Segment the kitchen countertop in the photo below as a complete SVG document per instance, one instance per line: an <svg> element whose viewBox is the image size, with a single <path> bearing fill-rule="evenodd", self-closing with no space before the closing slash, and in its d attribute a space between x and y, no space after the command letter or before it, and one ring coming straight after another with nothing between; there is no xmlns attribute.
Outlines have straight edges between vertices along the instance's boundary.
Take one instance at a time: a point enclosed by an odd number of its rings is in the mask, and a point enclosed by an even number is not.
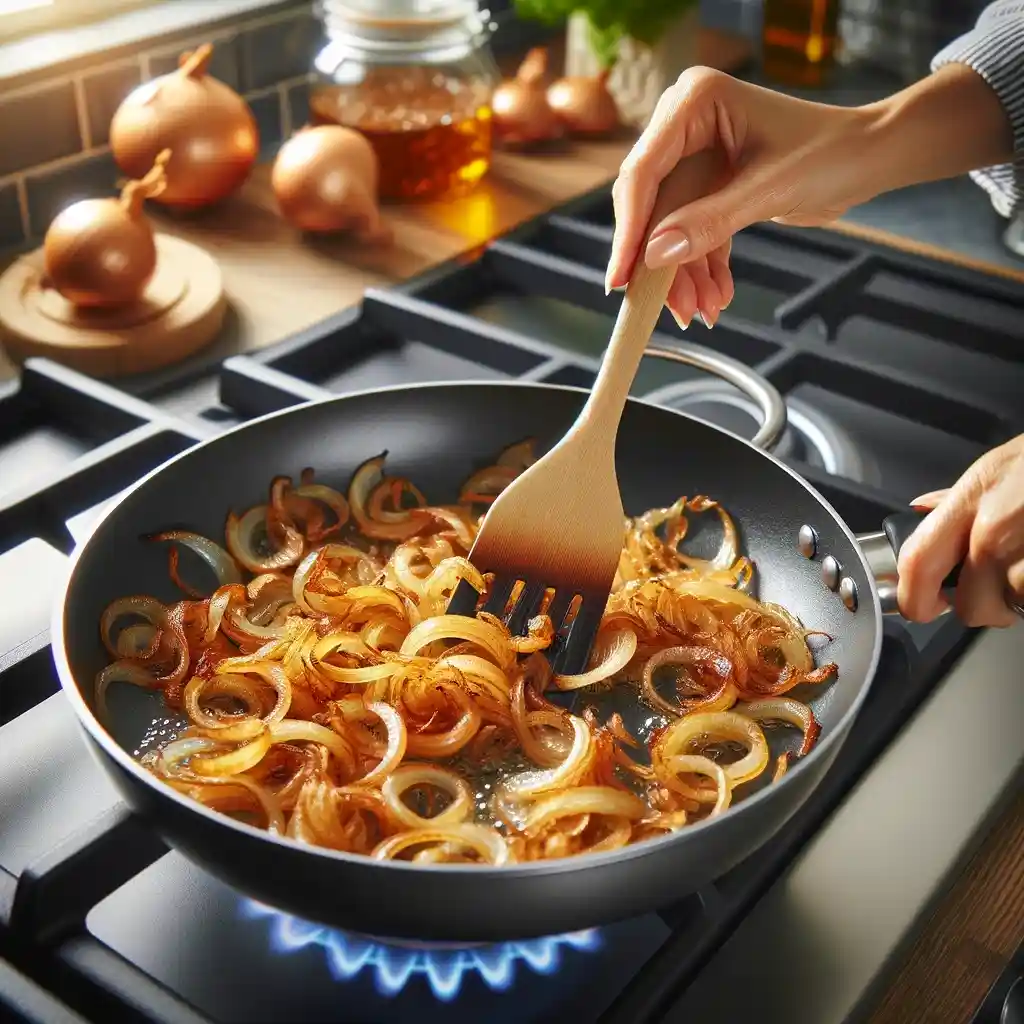
<svg viewBox="0 0 1024 1024"><path fill-rule="evenodd" d="M387 208L384 213L396 236L393 246L368 247L346 239L305 241L276 215L267 166L259 167L241 192L219 208L186 218L153 213L158 229L188 239L206 248L221 263L232 310L221 339L193 362L199 364L267 346L358 302L365 288L393 283L411 277L439 262L466 254L528 219L612 179L630 140L576 144L562 152L538 156L498 154L492 172L475 192L452 203ZM873 1024L966 1023L1024 935L1024 798L1010 806L934 914L870 1018ZM896 192L851 212L836 229L998 273L1024 282L1024 264L1001 245L1002 223L981 191L965 179ZM834 101L857 102L872 99L880 87L874 79L861 88L848 78ZM156 382L151 378L119 384L134 390L150 390ZM0 354L0 380L14 376L17 369Z"/></svg>

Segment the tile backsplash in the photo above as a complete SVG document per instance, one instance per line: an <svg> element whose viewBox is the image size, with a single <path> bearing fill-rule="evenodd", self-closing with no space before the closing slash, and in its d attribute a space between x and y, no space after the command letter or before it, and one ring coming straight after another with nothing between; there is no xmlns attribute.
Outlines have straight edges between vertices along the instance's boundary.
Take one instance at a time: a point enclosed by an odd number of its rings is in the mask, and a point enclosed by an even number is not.
<svg viewBox="0 0 1024 1024"><path fill-rule="evenodd" d="M262 148L271 150L308 116L308 71L323 31L308 2L299 2L281 12L252 18L168 45L158 41L134 55L107 62L101 57L88 66L6 92L0 88L0 250L41 239L53 217L66 205L81 198L116 194L116 182L123 177L114 163L108 144L109 123L122 100L142 82L175 69L180 53L208 41L215 47L209 73L239 91L249 103L259 128Z"/></svg>

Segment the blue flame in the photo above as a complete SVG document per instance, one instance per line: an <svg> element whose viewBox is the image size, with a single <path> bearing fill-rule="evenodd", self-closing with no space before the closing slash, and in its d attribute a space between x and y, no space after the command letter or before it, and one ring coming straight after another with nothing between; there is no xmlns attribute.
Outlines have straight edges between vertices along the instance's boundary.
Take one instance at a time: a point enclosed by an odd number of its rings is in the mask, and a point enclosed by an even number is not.
<svg viewBox="0 0 1024 1024"><path fill-rule="evenodd" d="M448 1002L456 998L467 976L476 975L493 991L506 992L514 983L517 964L521 962L536 974L552 975L559 969L563 949L595 953L602 945L600 931L593 929L553 937L464 948L419 948L388 944L304 921L253 901L246 901L242 907L247 916L271 918L271 947L279 954L291 953L311 945L323 948L333 977L339 981L349 981L365 970L373 971L376 991L388 999L400 993L414 976L424 977L437 999Z"/></svg>

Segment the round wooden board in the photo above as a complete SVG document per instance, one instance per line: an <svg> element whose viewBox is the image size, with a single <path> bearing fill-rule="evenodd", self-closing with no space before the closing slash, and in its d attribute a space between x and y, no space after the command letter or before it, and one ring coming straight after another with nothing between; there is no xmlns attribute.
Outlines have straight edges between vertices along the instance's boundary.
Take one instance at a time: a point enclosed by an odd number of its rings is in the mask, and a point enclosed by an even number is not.
<svg viewBox="0 0 1024 1024"><path fill-rule="evenodd" d="M41 355L93 376L114 377L150 371L183 360L211 342L221 328L227 307L219 265L204 249L180 239L158 233L156 240L158 259L156 271L139 302L114 310L78 309L51 288L42 287L44 269L42 249L18 259L0 278L0 341L12 358L19 361Z"/></svg>

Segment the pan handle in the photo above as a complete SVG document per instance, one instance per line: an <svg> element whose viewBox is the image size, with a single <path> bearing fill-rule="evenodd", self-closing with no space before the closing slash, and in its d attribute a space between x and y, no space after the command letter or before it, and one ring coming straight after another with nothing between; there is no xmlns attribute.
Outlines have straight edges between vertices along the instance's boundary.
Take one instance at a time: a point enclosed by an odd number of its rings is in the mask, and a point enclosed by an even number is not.
<svg viewBox="0 0 1024 1024"><path fill-rule="evenodd" d="M771 451L779 442L787 426L787 411L782 397L778 391L768 380L746 365L721 353L696 345L689 344L676 348L665 348L658 346L648 346L644 355L684 364L706 371L732 384L756 403L762 414L762 424L751 440L752 444L764 450Z"/></svg>
<svg viewBox="0 0 1024 1024"><path fill-rule="evenodd" d="M898 614L897 592L898 576L897 562L901 548L928 513L910 510L888 516L883 521L881 531L858 535L857 540L864 553L873 574L883 614ZM942 590L949 591L955 590L962 565L956 565L944 580Z"/></svg>

